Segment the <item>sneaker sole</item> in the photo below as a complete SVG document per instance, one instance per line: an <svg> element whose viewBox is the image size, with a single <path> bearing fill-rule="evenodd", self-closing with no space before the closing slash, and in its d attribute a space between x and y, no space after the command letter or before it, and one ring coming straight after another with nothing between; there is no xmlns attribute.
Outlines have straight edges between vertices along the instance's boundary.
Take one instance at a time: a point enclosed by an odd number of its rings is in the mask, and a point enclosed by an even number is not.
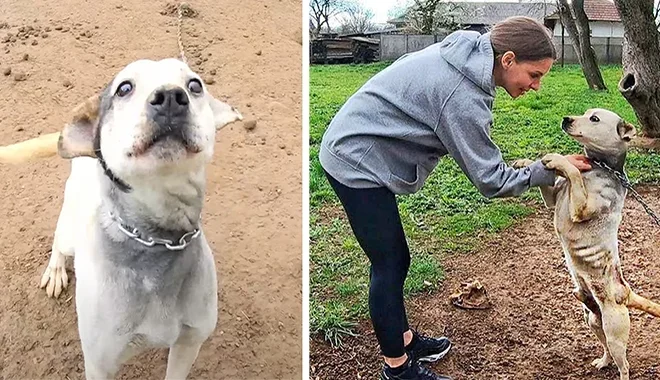
<svg viewBox="0 0 660 380"><path fill-rule="evenodd" d="M434 362L444 357L450 350L452 346L450 342L447 348L443 351L437 354L427 356L416 359L421 362Z"/></svg>

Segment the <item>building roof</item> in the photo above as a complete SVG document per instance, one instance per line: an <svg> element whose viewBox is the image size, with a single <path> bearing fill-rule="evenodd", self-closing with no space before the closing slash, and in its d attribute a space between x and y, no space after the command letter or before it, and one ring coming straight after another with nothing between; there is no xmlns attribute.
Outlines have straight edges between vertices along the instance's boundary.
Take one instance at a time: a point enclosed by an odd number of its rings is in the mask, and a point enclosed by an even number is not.
<svg viewBox="0 0 660 380"><path fill-rule="evenodd" d="M584 9L587 16L590 21L621 21L619 13L615 5L612 1L606 0L584 0Z"/></svg>
<svg viewBox="0 0 660 380"><path fill-rule="evenodd" d="M589 21L601 21L620 22L621 20L619 13L613 1L607 0L584 0L584 9ZM557 12L556 12L548 18L559 19Z"/></svg>

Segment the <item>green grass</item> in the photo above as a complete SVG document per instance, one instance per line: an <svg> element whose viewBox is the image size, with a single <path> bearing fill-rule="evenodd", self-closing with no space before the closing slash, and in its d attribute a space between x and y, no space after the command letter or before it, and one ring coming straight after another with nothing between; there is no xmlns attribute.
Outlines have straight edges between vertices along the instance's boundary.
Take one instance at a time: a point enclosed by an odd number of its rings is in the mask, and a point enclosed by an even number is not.
<svg viewBox="0 0 660 380"><path fill-rule="evenodd" d="M310 316L311 332L319 334L334 344L341 344L341 337L351 333L356 322L368 315L368 261L352 234L342 209L324 176L318 160L318 147L326 127L341 105L369 78L388 65L381 63L366 65L310 66L310 283L311 287ZM399 207L412 254L411 268L405 287L406 296L432 290L441 284L444 277L441 261L444 254L468 253L477 247L481 239L505 229L531 213L535 205L540 205L539 191L531 191L516 199L485 199L450 158L444 157L419 193L398 197ZM609 91L597 92L588 89L578 65L555 68L544 78L541 91L513 100L500 88L495 101L492 137L501 149L506 161L522 158L539 158L546 153L555 152L564 154L581 152L579 145L563 133L559 126L564 115L579 115L589 108L608 108L634 124L636 119L631 107L618 92L616 85L621 75L621 68L616 66L601 67ZM633 183L660 183L660 155L630 151L627 163L627 171Z"/></svg>

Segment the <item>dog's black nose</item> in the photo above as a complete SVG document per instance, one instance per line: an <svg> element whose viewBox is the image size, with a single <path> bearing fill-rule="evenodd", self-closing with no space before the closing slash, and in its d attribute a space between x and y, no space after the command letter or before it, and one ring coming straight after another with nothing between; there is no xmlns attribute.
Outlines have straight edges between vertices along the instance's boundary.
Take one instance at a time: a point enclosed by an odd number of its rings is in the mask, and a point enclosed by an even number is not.
<svg viewBox="0 0 660 380"><path fill-rule="evenodd" d="M573 120L571 117L563 117L562 126L563 129L565 130L572 124Z"/></svg>
<svg viewBox="0 0 660 380"><path fill-rule="evenodd" d="M182 88L175 88L173 89L164 89L156 90L150 97L148 102L155 113L160 116L177 117L185 115L188 111L189 99L187 94Z"/></svg>

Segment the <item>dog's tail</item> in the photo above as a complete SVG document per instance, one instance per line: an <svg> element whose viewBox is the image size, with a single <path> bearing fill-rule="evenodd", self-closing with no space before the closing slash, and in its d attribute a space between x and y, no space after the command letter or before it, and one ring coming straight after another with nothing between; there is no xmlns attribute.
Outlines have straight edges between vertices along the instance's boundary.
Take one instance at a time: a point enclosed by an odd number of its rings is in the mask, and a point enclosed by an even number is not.
<svg viewBox="0 0 660 380"><path fill-rule="evenodd" d="M654 302L644 297L637 294L631 290L628 299L627 306L633 308L643 311L656 317L660 317L660 304Z"/></svg>
<svg viewBox="0 0 660 380"><path fill-rule="evenodd" d="M60 132L53 133L47 134L32 139L9 145L0 147L0 163L16 164L26 162L31 160L50 157L58 154L58 141L60 137Z"/></svg>

